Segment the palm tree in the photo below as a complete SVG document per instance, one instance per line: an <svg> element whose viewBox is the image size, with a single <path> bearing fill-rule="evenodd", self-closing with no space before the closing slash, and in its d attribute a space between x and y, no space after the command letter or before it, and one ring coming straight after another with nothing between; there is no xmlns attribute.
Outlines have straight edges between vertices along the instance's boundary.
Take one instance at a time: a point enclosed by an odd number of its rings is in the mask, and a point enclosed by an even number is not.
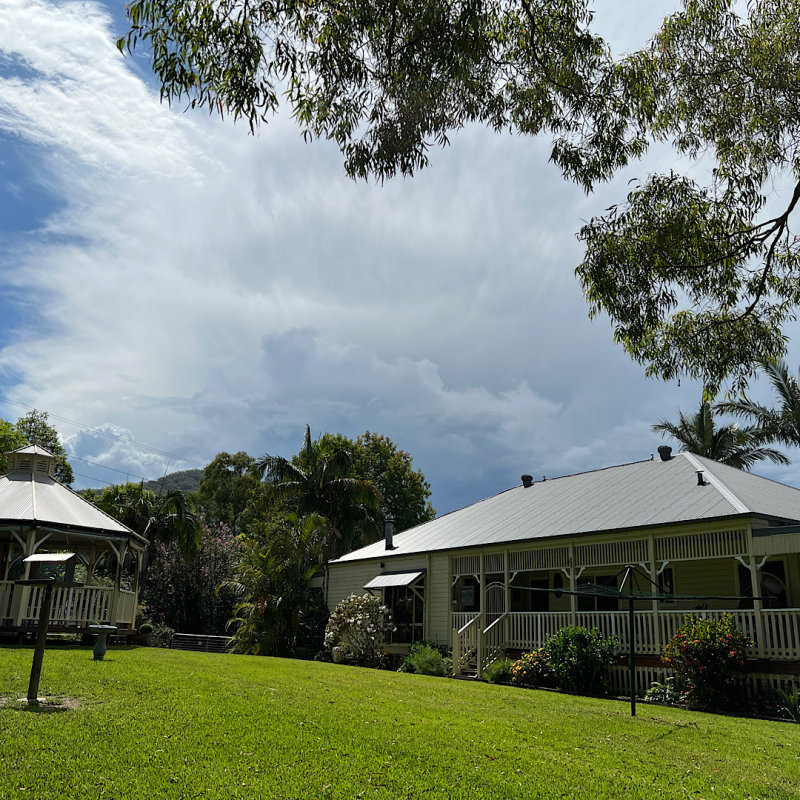
<svg viewBox="0 0 800 800"><path fill-rule="evenodd" d="M314 514L325 518L329 524L323 550L324 557L328 558L343 554L378 538L380 534L375 518L380 514L382 497L378 489L366 480L350 477L352 458L350 453L336 443L324 439L312 441L308 424L299 455L290 461L282 457L266 455L258 461L255 468L269 485L273 486L281 499L293 505L299 517Z"/></svg>
<svg viewBox="0 0 800 800"><path fill-rule="evenodd" d="M227 627L233 631L234 649L238 652L266 655L284 655L295 652L302 639L318 640L314 649L320 649L322 629L327 616L320 590L311 589L311 580L321 573L318 556L322 547L328 522L325 518L312 514L299 518L293 513L279 519L256 523L243 541L243 554L233 579L224 582L218 589L232 591L237 600L233 617Z"/></svg>
<svg viewBox="0 0 800 800"><path fill-rule="evenodd" d="M152 549L156 542L177 541L186 554L191 555L196 552L202 535L202 525L196 516L189 511L184 493L176 488L158 495L144 488L142 484L129 483L110 487L102 492L94 502L104 511L143 536L151 542L148 549L152 557Z"/></svg>
<svg viewBox="0 0 800 800"><path fill-rule="evenodd" d="M686 451L700 455L740 469L750 470L756 462L767 459L780 464L790 463L787 457L779 451L764 446L764 442L770 439L759 426L741 427L735 424L716 426L711 405L702 401L698 414L688 417L679 411L679 420L677 424L664 419L651 428L654 432L671 436L679 442L681 451Z"/></svg>
<svg viewBox="0 0 800 800"><path fill-rule="evenodd" d="M777 396L779 406L773 409L752 401L745 395L739 400L723 402L716 405L715 410L749 419L763 431L767 441L775 441L790 446L800 446L800 386L797 379L789 375L788 367L782 359L773 358L761 361L760 366L768 378Z"/></svg>

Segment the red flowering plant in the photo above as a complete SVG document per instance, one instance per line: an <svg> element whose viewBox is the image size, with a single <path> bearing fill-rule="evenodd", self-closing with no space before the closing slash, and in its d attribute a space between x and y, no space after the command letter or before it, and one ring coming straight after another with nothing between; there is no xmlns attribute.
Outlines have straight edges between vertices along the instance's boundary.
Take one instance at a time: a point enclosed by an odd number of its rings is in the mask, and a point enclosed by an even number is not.
<svg viewBox="0 0 800 800"><path fill-rule="evenodd" d="M735 620L731 614L725 614L720 619L687 617L684 623L675 633L665 648L662 657L663 662L675 671L679 690L689 707L710 710L731 709L744 701L744 685L746 648L751 644L747 637L737 629Z"/></svg>

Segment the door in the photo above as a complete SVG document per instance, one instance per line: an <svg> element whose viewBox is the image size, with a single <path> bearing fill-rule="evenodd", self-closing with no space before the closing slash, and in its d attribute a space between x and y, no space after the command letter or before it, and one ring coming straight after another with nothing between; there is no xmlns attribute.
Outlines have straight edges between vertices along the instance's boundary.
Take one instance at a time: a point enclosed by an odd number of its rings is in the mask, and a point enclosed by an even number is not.
<svg viewBox="0 0 800 800"><path fill-rule="evenodd" d="M485 616L484 629L488 627L501 616L505 613L505 585L500 582L493 582L487 585L485 594L486 602L486 612Z"/></svg>

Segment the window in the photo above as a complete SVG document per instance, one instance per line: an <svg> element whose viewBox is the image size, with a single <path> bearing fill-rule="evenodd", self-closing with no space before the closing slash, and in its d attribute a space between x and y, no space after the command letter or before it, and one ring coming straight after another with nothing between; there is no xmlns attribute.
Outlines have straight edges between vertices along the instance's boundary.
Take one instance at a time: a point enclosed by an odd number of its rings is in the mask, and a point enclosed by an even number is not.
<svg viewBox="0 0 800 800"><path fill-rule="evenodd" d="M480 596L479 585L478 581L472 576L464 576L457 582L452 591L453 610L459 612L466 612L479 611Z"/></svg>
<svg viewBox="0 0 800 800"><path fill-rule="evenodd" d="M384 604L391 610L394 629L388 640L392 643L412 643L424 640L424 587L422 582L411 586L402 586L388 587L384 589Z"/></svg>

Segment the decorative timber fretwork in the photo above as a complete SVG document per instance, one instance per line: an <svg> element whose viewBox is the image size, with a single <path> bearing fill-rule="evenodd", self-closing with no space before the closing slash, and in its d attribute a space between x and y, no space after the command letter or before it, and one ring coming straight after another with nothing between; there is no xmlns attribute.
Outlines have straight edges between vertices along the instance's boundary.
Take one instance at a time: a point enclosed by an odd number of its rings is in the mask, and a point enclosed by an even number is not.
<svg viewBox="0 0 800 800"><path fill-rule="evenodd" d="M554 548L509 552L509 569L514 572L525 571L534 571L565 568L569 566L569 547L556 547Z"/></svg>
<svg viewBox="0 0 800 800"><path fill-rule="evenodd" d="M575 566L591 566L622 565L636 563L646 560L648 556L647 540L642 539L629 541L613 541L575 546Z"/></svg>
<svg viewBox="0 0 800 800"><path fill-rule="evenodd" d="M655 539L655 559L659 561L675 561L743 555L748 553L747 531L743 529L739 530L692 534L678 536L660 537Z"/></svg>
<svg viewBox="0 0 800 800"><path fill-rule="evenodd" d="M504 570L504 553L494 553L485 555L484 560L484 569L485 573L502 573Z"/></svg>
<svg viewBox="0 0 800 800"><path fill-rule="evenodd" d="M473 575L480 572L480 557L476 555L453 557L453 572L455 576L469 575Z"/></svg>

